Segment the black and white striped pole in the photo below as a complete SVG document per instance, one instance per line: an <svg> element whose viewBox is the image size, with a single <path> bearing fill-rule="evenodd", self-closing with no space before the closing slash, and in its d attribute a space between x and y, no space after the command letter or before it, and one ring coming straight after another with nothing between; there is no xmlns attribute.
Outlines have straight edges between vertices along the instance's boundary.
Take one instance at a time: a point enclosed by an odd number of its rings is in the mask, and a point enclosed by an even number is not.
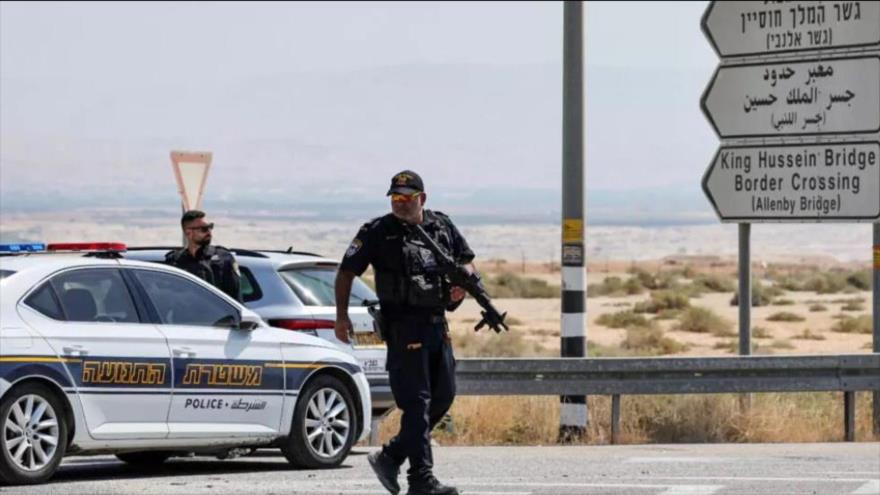
<svg viewBox="0 0 880 495"><path fill-rule="evenodd" d="M583 1L565 1L564 5L563 90L562 215L562 250L561 347L561 357L585 357L586 345L586 286L584 220L584 111L583 58ZM588 421L586 396L561 396L560 421L560 441L567 442L581 438L585 432Z"/></svg>

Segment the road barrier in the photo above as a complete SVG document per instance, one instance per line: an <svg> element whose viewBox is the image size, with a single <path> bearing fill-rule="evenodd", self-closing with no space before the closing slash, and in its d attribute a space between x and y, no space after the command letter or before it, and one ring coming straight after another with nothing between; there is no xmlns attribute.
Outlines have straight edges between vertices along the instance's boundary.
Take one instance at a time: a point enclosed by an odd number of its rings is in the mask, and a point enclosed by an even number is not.
<svg viewBox="0 0 880 495"><path fill-rule="evenodd" d="M459 359L456 370L457 395L612 395L612 443L617 443L619 437L620 395L838 391L844 394L844 432L847 441L855 441L855 391L880 391L880 353L851 355L711 357L665 358L549 358L536 359L518 358Z"/></svg>

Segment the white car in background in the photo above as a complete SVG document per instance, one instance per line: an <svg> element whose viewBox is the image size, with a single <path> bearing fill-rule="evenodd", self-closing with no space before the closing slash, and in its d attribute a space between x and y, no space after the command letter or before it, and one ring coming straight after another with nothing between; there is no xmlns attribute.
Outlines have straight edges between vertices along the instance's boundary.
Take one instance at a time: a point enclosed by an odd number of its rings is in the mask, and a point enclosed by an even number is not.
<svg viewBox="0 0 880 495"><path fill-rule="evenodd" d="M319 469L337 466L345 459L354 443L368 434L371 417L369 386L362 368L350 354L315 336L270 327L255 313L199 279L176 268L120 258L124 244L48 246L55 253L0 255L0 481L11 484L39 483L51 478L65 454L113 453L129 464L158 464L175 455L201 454L217 456L236 448L280 447L292 465Z"/></svg>

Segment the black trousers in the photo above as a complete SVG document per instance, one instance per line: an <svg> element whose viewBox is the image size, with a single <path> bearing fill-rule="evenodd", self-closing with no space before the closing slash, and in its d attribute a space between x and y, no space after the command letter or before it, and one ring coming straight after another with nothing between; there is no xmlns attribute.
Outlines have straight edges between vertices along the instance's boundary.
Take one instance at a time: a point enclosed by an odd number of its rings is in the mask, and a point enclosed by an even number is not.
<svg viewBox="0 0 880 495"><path fill-rule="evenodd" d="M410 482L422 480L432 475L433 461L430 439L431 432L452 405L455 395L455 361L445 319L441 317L397 318L389 322L393 336L389 343L387 364L391 389L396 403L402 414L399 433L383 448L384 452L400 464L409 458L408 478Z"/></svg>

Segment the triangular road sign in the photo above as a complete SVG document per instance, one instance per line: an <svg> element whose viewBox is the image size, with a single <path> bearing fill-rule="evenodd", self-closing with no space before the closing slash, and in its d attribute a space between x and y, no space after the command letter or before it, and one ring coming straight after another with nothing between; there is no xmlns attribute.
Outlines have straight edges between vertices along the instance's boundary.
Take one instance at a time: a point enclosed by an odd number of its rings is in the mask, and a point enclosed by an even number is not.
<svg viewBox="0 0 880 495"><path fill-rule="evenodd" d="M171 151L172 165L183 205L185 210L200 209L204 193L204 188L212 160L212 152L191 152Z"/></svg>

